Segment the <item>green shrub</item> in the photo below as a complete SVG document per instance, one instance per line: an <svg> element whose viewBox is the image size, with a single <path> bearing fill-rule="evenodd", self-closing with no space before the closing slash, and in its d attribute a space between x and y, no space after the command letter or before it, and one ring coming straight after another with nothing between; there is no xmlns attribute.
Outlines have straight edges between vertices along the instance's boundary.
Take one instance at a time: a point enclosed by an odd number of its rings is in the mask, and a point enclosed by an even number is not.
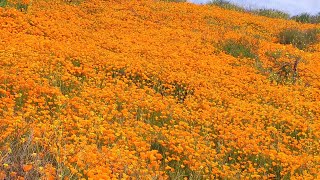
<svg viewBox="0 0 320 180"><path fill-rule="evenodd" d="M213 0L207 4L212 5L218 6L225 9L240 11L247 11L244 8L237 5L236 5L224 0Z"/></svg>
<svg viewBox="0 0 320 180"><path fill-rule="evenodd" d="M318 42L318 40L317 36L319 32L319 30L317 29L311 29L304 31L303 31L296 29L286 29L279 33L279 42L282 44L291 44L299 49L303 50L307 48L308 46L317 42Z"/></svg>
<svg viewBox="0 0 320 180"><path fill-rule="evenodd" d="M290 15L284 12L278 10L272 9L257 9L259 10L255 10L252 12L258 15L264 16L272 18L287 19L291 18L290 17Z"/></svg>
<svg viewBox="0 0 320 180"><path fill-rule="evenodd" d="M292 17L292 19L293 19L298 22L305 23L311 23L312 16L311 15L307 13L302 13L304 14L297 15Z"/></svg>
<svg viewBox="0 0 320 180"><path fill-rule="evenodd" d="M319 13L316 15L311 15L307 13L302 13L302 14L294 16L290 19L292 19L298 22L303 23L311 23L313 24L320 23L320 13Z"/></svg>
<svg viewBox="0 0 320 180"><path fill-rule="evenodd" d="M318 13L318 14L312 17L312 22L310 23L320 23L320 13Z"/></svg>
<svg viewBox="0 0 320 180"><path fill-rule="evenodd" d="M251 48L248 44L248 43L238 41L230 39L223 43L222 48L222 49L225 53L233 56L234 57L241 57L254 59L257 57L253 52Z"/></svg>
<svg viewBox="0 0 320 180"><path fill-rule="evenodd" d="M4 7L7 6L7 0L0 0L0 7Z"/></svg>

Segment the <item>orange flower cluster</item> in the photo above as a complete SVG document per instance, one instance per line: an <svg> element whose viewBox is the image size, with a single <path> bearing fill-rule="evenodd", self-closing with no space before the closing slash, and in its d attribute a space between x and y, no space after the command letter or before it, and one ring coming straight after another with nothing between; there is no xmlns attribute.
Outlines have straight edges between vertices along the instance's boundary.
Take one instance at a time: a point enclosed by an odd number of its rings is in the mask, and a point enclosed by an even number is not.
<svg viewBox="0 0 320 180"><path fill-rule="evenodd" d="M293 21L270 19L245 13L229 11L212 6L199 6L187 3L171 3L149 0L104 1L100 0L86 0L78 4L67 3L63 1L45 1L30 1L27 12L21 12L13 8L0 8L0 179L28 179L36 177L43 179L193 179L201 178L206 179L314 179L320 177L320 70L320 44L313 45L313 51L302 51L290 45L279 45L276 34L283 29L296 27L300 29L319 28L319 25L299 24ZM259 60L232 57L219 49L220 43L230 39L247 42L252 45ZM298 70L299 78L295 83L279 84L273 79L281 64L291 64L295 59L299 59Z"/></svg>

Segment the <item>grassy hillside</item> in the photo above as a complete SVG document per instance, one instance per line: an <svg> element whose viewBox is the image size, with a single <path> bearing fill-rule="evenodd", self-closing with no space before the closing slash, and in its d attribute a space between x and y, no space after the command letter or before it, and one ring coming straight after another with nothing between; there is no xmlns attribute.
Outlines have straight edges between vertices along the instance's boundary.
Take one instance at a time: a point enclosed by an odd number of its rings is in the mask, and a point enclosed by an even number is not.
<svg viewBox="0 0 320 180"><path fill-rule="evenodd" d="M213 6L198 6L193 4L148 0L86 0L82 1L35 0L31 1L6 1L0 11L0 179L194 179L320 179L320 44L318 40L320 25L299 23L292 20L274 19L243 12L232 11Z"/></svg>

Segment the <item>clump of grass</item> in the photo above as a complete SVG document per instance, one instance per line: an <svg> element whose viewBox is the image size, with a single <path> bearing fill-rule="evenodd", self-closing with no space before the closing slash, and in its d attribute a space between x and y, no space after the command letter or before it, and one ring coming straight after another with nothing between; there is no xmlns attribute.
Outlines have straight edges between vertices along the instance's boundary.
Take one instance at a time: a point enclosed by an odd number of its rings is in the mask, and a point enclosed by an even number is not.
<svg viewBox="0 0 320 180"><path fill-rule="evenodd" d="M298 22L305 23L311 23L311 20L312 16L310 14L306 13L302 13L302 14L294 16L291 18Z"/></svg>
<svg viewBox="0 0 320 180"><path fill-rule="evenodd" d="M316 15L311 15L307 13L302 13L302 14L294 16L290 19L292 19L298 22L303 23L311 23L313 24L320 23L320 13Z"/></svg>
<svg viewBox="0 0 320 180"><path fill-rule="evenodd" d="M15 3L15 8L23 12L25 12L29 9L28 8L29 5L19 1L16 5Z"/></svg>
<svg viewBox="0 0 320 180"><path fill-rule="evenodd" d="M229 2L230 1L222 0L213 0L207 4L212 5L218 6L225 9L240 11L247 11L244 8Z"/></svg>
<svg viewBox="0 0 320 180"><path fill-rule="evenodd" d="M254 59L257 57L254 53L252 49L249 44L249 43L237 41L232 39L229 39L222 45L222 49L225 53L233 56L234 57L239 58L237 57L246 58Z"/></svg>
<svg viewBox="0 0 320 180"><path fill-rule="evenodd" d="M243 12L247 12L255 14L272 18L289 19L291 19L301 23L311 23L313 24L320 23L320 13L319 13L316 15L311 15L307 13L302 13L302 14L290 17L290 15L289 14L282 11L277 10L273 9L250 9L246 9L240 6L230 2L226 0L212 0L208 3L207 4L209 5L213 5L218 6L225 9L233 10ZM178 0L162 0L165 1L180 1Z"/></svg>
<svg viewBox="0 0 320 180"><path fill-rule="evenodd" d="M0 7L6 7L8 2L6 1L8 0L0 0Z"/></svg>
<svg viewBox="0 0 320 180"><path fill-rule="evenodd" d="M290 17L290 15L284 12L278 10L272 9L259 9L257 10L256 10L251 11L255 14L262 16L273 18L285 19L289 19Z"/></svg>
<svg viewBox="0 0 320 180"><path fill-rule="evenodd" d="M29 4L27 4L20 0L15 3L11 3L6 0L0 0L0 7L4 7L2 8L8 7L12 7L17 9L18 10L23 11L21 12L26 12L28 9Z"/></svg>
<svg viewBox="0 0 320 180"><path fill-rule="evenodd" d="M317 29L311 29L304 31L303 31L296 29L285 29L279 33L279 42L282 44L291 44L301 50L305 50L308 46L317 42L318 42L318 37L319 30Z"/></svg>

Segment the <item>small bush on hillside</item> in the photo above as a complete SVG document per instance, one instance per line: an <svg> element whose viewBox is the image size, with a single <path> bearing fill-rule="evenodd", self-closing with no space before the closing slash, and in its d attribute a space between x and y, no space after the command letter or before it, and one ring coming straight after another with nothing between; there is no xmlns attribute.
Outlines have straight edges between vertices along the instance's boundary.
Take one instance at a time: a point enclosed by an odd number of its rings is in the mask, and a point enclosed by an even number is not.
<svg viewBox="0 0 320 180"><path fill-rule="evenodd" d="M227 40L222 46L222 50L227 54L232 55L234 57L241 57L255 59L257 57L253 52L251 48L247 43L241 42L234 40Z"/></svg>
<svg viewBox="0 0 320 180"><path fill-rule="evenodd" d="M318 13L318 14L312 17L312 22L310 23L320 23L320 13Z"/></svg>
<svg viewBox="0 0 320 180"><path fill-rule="evenodd" d="M226 9L240 11L247 11L244 8L236 5L224 0L213 0L207 4L211 5L215 5Z"/></svg>
<svg viewBox="0 0 320 180"><path fill-rule="evenodd" d="M303 23L311 23L313 24L320 23L320 12L318 15L314 15L314 16L307 13L302 13L302 14L294 16L290 19L292 19L298 22Z"/></svg>
<svg viewBox="0 0 320 180"><path fill-rule="evenodd" d="M255 10L252 12L258 15L264 16L272 18L288 19L290 18L290 15L284 12L278 10L272 9L257 9L259 10Z"/></svg>
<svg viewBox="0 0 320 180"><path fill-rule="evenodd" d="M312 21L312 17L311 15L307 13L304 13L296 16L294 16L291 18L298 22L305 23L311 23Z"/></svg>
<svg viewBox="0 0 320 180"><path fill-rule="evenodd" d="M319 30L317 29L312 29L304 31L303 31L296 29L286 29L279 33L279 40L281 44L291 44L299 49L303 50L307 48L308 46L317 42L318 42L318 40L317 36L319 32Z"/></svg>

